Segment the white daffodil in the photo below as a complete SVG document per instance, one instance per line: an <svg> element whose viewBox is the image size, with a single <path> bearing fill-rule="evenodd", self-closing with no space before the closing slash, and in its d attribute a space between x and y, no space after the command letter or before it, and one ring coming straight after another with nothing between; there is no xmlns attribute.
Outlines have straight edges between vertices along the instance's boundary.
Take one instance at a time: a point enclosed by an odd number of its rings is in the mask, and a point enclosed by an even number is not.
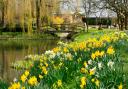
<svg viewBox="0 0 128 89"><path fill-rule="evenodd" d="M89 60L88 63L89 64L91 65L92 64L92 60Z"/></svg>
<svg viewBox="0 0 128 89"><path fill-rule="evenodd" d="M45 52L45 55L49 56L49 58L54 58L55 57L55 53L53 51L49 50Z"/></svg>
<svg viewBox="0 0 128 89"><path fill-rule="evenodd" d="M98 63L98 68L101 69L102 67L102 63L100 63L102 62Z"/></svg>
<svg viewBox="0 0 128 89"><path fill-rule="evenodd" d="M114 62L113 61L109 61L107 64L107 66L113 68Z"/></svg>

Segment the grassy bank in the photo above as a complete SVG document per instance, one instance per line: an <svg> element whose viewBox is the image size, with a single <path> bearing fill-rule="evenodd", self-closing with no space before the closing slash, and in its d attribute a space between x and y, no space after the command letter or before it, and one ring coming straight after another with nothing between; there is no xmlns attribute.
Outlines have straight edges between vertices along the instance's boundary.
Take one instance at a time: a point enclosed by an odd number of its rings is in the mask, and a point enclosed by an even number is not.
<svg viewBox="0 0 128 89"><path fill-rule="evenodd" d="M82 88L91 89L112 89L110 88L121 89L123 88L127 89L127 81L125 76L127 76L125 71L126 65L124 69L123 67L124 63L122 63L122 57L123 59L122 54L119 50L126 46L127 48L127 45L123 45L127 43L127 37L125 33L119 32L115 33L112 31L108 32L104 31L100 31L92 32L94 31L87 33L79 33L75 39L75 42L71 43L72 44L58 43L61 45L49 51L46 51L43 55L29 56L28 57L29 59L34 60L34 63L30 65L27 70L23 73L19 79L19 81L13 83L10 87L10 89L16 87L20 88L21 87L28 89L32 88L35 89L42 89L40 88L47 89L74 89L72 88L78 89ZM96 37L93 39L88 39L88 38ZM121 69L123 68L124 70Z"/></svg>
<svg viewBox="0 0 128 89"><path fill-rule="evenodd" d="M56 39L58 38L49 34L43 34L45 33L38 34L36 33L30 34L18 32L2 32L0 35L0 40L12 39L23 40L27 40L25 39L30 40L34 40L38 39L36 40L41 39Z"/></svg>

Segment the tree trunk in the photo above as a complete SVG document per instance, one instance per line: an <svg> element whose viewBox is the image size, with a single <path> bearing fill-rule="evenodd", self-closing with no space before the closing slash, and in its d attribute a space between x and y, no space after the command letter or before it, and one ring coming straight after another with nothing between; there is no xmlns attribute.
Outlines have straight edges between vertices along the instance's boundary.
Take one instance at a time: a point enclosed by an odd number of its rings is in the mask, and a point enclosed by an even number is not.
<svg viewBox="0 0 128 89"><path fill-rule="evenodd" d="M88 22L88 20L86 23L87 29L87 33L89 29Z"/></svg>
<svg viewBox="0 0 128 89"><path fill-rule="evenodd" d="M41 8L40 4L41 6L41 0L36 0L36 18L37 30L38 34L40 32L41 24L40 9Z"/></svg>
<svg viewBox="0 0 128 89"><path fill-rule="evenodd" d="M118 12L117 16L118 20L119 30L123 31L124 27L124 22L122 17Z"/></svg>
<svg viewBox="0 0 128 89"><path fill-rule="evenodd" d="M128 15L127 17L128 14L126 12L125 15L125 30L128 30Z"/></svg>
<svg viewBox="0 0 128 89"><path fill-rule="evenodd" d="M4 12L5 8L4 10L5 7L3 5L2 10L2 27L4 27L4 22L5 10Z"/></svg>

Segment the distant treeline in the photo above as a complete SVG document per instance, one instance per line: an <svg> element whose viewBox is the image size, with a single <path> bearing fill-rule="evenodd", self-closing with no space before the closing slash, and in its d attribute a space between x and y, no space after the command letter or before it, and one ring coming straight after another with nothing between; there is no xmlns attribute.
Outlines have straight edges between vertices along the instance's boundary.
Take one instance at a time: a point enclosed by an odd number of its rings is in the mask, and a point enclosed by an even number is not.
<svg viewBox="0 0 128 89"><path fill-rule="evenodd" d="M86 18L87 23L90 25L101 25L99 24L104 25L115 25L116 23L116 18L111 18L103 17L105 18L101 17L103 18L90 17L91 18Z"/></svg>

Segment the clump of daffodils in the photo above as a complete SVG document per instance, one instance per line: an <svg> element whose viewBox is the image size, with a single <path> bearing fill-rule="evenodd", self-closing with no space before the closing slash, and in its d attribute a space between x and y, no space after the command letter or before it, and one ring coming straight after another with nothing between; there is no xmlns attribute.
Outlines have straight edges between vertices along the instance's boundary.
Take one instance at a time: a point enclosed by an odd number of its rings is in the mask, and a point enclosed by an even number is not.
<svg viewBox="0 0 128 89"><path fill-rule="evenodd" d="M119 89L123 89L123 80L120 80L124 78L120 75L122 74L116 74L116 71L118 71L118 68L114 68L116 64L118 61L116 60L118 56L117 55L116 48L114 44L125 37L126 37L126 34L121 33L116 34L111 34L111 36L107 35L104 35L98 38L89 39L86 41L81 42L77 43L78 42L67 45L69 44L62 43L58 43L60 44L60 46L47 51L43 54L41 56L35 55L36 56L30 55L27 57L34 60L34 64L20 76L20 80L10 85L8 89L28 89L33 88L42 83L46 88L46 86L50 89L66 88L71 89L76 87L77 85L77 88L86 89L84 88L90 89L91 86L93 89L97 89L101 88L104 89L108 88L106 82L109 83L112 81L119 81L114 83L116 85L112 85L112 88L116 86ZM64 21L60 18L56 17L56 21L57 20L59 24L63 22ZM110 76L112 80L110 81L108 76L110 72ZM111 77L111 76L115 76L113 77Z"/></svg>

